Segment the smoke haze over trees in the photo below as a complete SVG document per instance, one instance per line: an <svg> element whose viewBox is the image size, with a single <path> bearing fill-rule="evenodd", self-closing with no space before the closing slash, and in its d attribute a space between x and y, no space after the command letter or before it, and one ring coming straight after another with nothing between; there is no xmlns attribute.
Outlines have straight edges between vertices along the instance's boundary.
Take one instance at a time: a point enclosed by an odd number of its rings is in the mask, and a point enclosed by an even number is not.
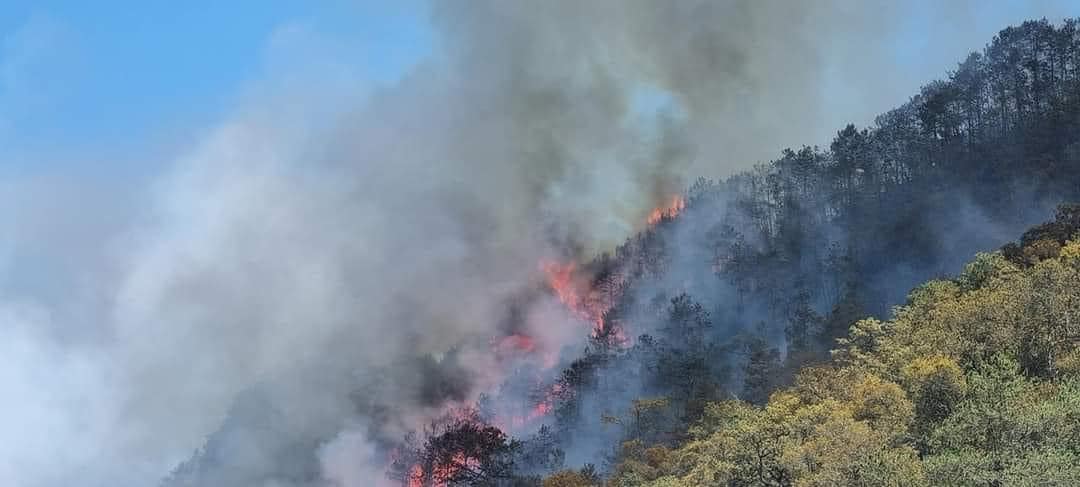
<svg viewBox="0 0 1080 487"><path fill-rule="evenodd" d="M1080 39L1076 22L1028 22L1002 31L988 46L871 123L869 107L848 113L860 126L826 126L835 99L878 100L877 91L895 93L885 42L894 6L836 2L634 2L443 2L432 5L433 24L444 44L397 83L376 89L363 101L271 86L273 104L254 100L209 134L162 178L126 199L108 200L109 188L81 187L71 210L22 201L19 223L101 212L89 201L112 201L124 217L88 226L83 239L26 223L11 250L13 269L45 254L44 275L66 273L72 285L37 294L34 279L0 301L8 389L22 400L3 424L28 442L0 449L0 478L31 487L75 484L197 486L537 485L590 485L602 478L682 478L667 456L688 457L729 423L756 435L775 426L762 419L771 395L831 360L829 350L862 318L886 319L914 285L961 271L976 253L1000 247L1080 194ZM892 467L913 472L912 455L932 456L934 479L963 474L979 462L949 456L1000 454L989 446L952 444L986 401L935 382L963 415L952 418L920 400L924 384L900 380L906 363L896 360L857 378L870 396L900 404L869 426L857 397L829 397L848 406L829 423L869 445L896 447ZM994 362L911 362L946 378L1032 390L1070 370L1053 337L1018 332L1005 338L1028 350ZM1070 248L1066 221L1041 229L994 261L999 272L1027 272ZM1046 395L1067 404L1071 388L1058 385ZM788 480L801 472L779 461L774 474ZM1037 445L1067 460L1064 441ZM32 245L38 232L51 238L41 251ZM777 148L809 142L826 145L781 151ZM998 469L1001 477L1026 466L1016 463ZM919 437L899 446L903 427Z"/></svg>
<svg viewBox="0 0 1080 487"><path fill-rule="evenodd" d="M651 469L657 479L665 475L662 466L649 465L647 447L670 449L695 437L687 429L715 409L715 401L734 398L763 405L774 390L792 382L801 366L825 363L836 339L847 336L849 326L867 316L887 317L891 305L901 302L908 289L929 278L957 272L977 251L997 248L1052 211L1055 205L1078 198L1080 79L1076 70L1080 41L1074 20L1055 26L1043 20L1005 29L980 53L972 54L944 81L931 82L905 104L880 116L871 128L843 127L826 150L812 147L783 151L781 158L718 182L701 179L691 185L679 203L610 254L603 254L575 271L577 291L589 294L569 300L599 322L579 359L564 349L563 360L573 359L558 375L527 365L493 389L494 402L521 402L551 409L541 420L552 425L518 440L491 436L489 447L454 459L468 449L450 438L474 437L498 419L498 410L448 418L413 434L430 435L399 446L386 430L368 429L364 434L413 453L396 459L396 480L409 485L525 483L560 466L592 466L589 474L649 478L633 469ZM455 352L432 364L429 401L449 403L469 399L454 385L468 375ZM177 478L215 478L205 454ZM904 475L925 475L912 450L897 451L906 464ZM382 407L379 399L361 398L357 404L367 414ZM783 485L796 475L777 466L774 480Z"/></svg>
<svg viewBox="0 0 1080 487"><path fill-rule="evenodd" d="M659 431L686 431L709 401L737 398L761 405L776 387L790 382L801 365L825 362L836 338L846 336L853 321L866 316L887 317L891 305L901 303L907 290L924 280L957 272L976 251L996 249L1064 201L1075 201L1080 183L1076 176L1080 85L1073 71L1080 40L1073 20L1056 27L1042 20L1003 30L983 52L970 55L947 80L930 83L905 105L881 115L873 127L861 130L850 125L839 131L827 151L809 147L785 151L780 159L717 183L700 180L687 191L686 209L593 263L602 281L613 273L622 275L610 318L632 335L642 334L634 344L610 358L602 348L583 358L593 377L563 386L574 391L574 419L566 423L568 450L596 463L626 433L600 424L599 415L636 410L640 397L663 397L675 421ZM1027 250L1007 247L1005 254L1037 260L1039 245L1061 246L1076 230L1069 210L1060 210L1057 225L1025 238ZM647 445L677 445L683 438L628 435ZM578 443L606 437L591 456L574 448ZM1055 236L1052 244L1035 244L1045 233Z"/></svg>

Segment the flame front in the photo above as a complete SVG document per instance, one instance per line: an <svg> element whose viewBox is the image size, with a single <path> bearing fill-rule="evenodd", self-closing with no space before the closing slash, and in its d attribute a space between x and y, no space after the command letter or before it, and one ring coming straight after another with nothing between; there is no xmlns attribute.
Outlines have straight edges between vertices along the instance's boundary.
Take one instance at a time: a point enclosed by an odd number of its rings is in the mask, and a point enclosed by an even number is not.
<svg viewBox="0 0 1080 487"><path fill-rule="evenodd" d="M510 417L508 422L502 418L496 418L493 422L503 430L508 430L519 429L531 424L535 421L547 416L554 410L557 403L564 393L564 386L560 383L555 383L548 387L545 391L542 398L531 407L526 413Z"/></svg>
<svg viewBox="0 0 1080 487"><path fill-rule="evenodd" d="M518 352L526 354L530 354L537 349L537 345L535 339L527 335L519 333L515 333L504 337L495 344L495 350L498 355L507 355Z"/></svg>
<svg viewBox="0 0 1080 487"><path fill-rule="evenodd" d="M671 219L677 216L685 207L685 200L680 194L672 197L670 201L667 205L653 209L650 213L647 219L647 223L651 226L656 224L665 219Z"/></svg>
<svg viewBox="0 0 1080 487"><path fill-rule="evenodd" d="M608 313L617 301L627 279L622 269L603 276L601 285L597 283L598 278L581 270L575 261L541 260L538 267L551 291L573 317L591 325L590 336L600 342L622 346L629 343L621 324L614 320L608 321ZM533 399L530 407L515 414L488 418L489 423L504 431L519 430L551 414L561 401L574 394L562 383L556 382L545 388L538 399ZM477 460L469 457L463 451L454 453L452 460L442 464L425 467L419 463L411 466L406 473L406 484L410 487L446 487L451 479L464 469L475 468ZM556 366L556 354L528 334L519 332L493 339L491 343L493 352L500 360L518 357L543 357L542 368L547 369ZM667 205L653 209L646 220L650 226L675 218L686 208L683 196L673 196Z"/></svg>
<svg viewBox="0 0 1080 487"><path fill-rule="evenodd" d="M467 453L465 449L453 452L450 458L442 461L427 460L431 463L416 462L408 468L404 480L407 487L448 487L460 473L478 469L480 465L479 459ZM475 410L467 408L452 409L447 413L457 421L468 422L484 425L475 414ZM392 458L398 455L396 451L391 453ZM436 458L445 458L438 455Z"/></svg>
<svg viewBox="0 0 1080 487"><path fill-rule="evenodd" d="M605 327L603 316L611 306L600 294L590 287L587 279L577 274L577 266L574 262L562 263L551 261L542 261L540 267L546 276L548 284L563 304L571 314L591 324L593 337L601 336Z"/></svg>

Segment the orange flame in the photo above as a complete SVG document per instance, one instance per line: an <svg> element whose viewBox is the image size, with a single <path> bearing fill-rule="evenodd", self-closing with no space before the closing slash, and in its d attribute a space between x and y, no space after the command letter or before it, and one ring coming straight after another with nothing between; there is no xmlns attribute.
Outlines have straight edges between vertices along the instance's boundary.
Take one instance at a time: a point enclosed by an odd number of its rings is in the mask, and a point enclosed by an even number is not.
<svg viewBox="0 0 1080 487"><path fill-rule="evenodd" d="M571 315L591 325L591 336L602 340L606 343L625 345L629 342L621 325L617 322L607 323L604 317L617 300L621 289L619 284L611 285L611 281L606 276L602 284L597 284L594 277L579 271L578 263L572 262L561 262L547 259L540 262L539 268L551 290ZM504 430L518 430L552 413L559 401L564 400L571 391L564 390L565 384L556 383L549 386L541 397L525 409L516 409L520 414L489 418L490 424ZM415 464L408 469L405 482L408 487L447 487L450 480L463 469L476 467L477 460L469 457L463 452L454 453L453 460L443 464L427 466ZM502 337L493 337L491 343L493 351L500 359L507 358L540 356L544 357L543 368L547 369L556 366L558 356L553 352L545 349L543 342L519 331ZM685 202L681 196L674 196L670 205L653 210L648 219L650 225L675 217L685 208ZM627 277L616 274L616 283L623 282Z"/></svg>
<svg viewBox="0 0 1080 487"><path fill-rule="evenodd" d="M665 219L671 219L677 216L685 207L685 201L683 197L678 195L672 197L668 205L656 208L652 210L647 219L648 226L654 225Z"/></svg>
<svg viewBox="0 0 1080 487"><path fill-rule="evenodd" d="M545 392L543 398L529 409L527 413L510 417L508 425L503 419L496 418L495 422L503 429L507 429L508 426L513 429L519 429L534 422L550 414L554 410L555 405L563 391L563 385L559 383L555 383L548 388Z"/></svg>
<svg viewBox="0 0 1080 487"><path fill-rule="evenodd" d="M423 468L418 464L417 464L412 467L408 476L408 487L423 487L424 475Z"/></svg>
<svg viewBox="0 0 1080 487"><path fill-rule="evenodd" d="M522 357L538 359L541 369L546 370L555 367L558 362L558 354L531 336L523 333L516 333L497 339L492 338L492 346L497 359L501 360Z"/></svg>
<svg viewBox="0 0 1080 487"><path fill-rule="evenodd" d="M435 487L444 487L448 485L450 480L460 471L467 468L474 469L480 465L477 459L468 457L462 452L458 452L454 454L452 461L442 465L434 466L432 474L433 482Z"/></svg>
<svg viewBox="0 0 1080 487"><path fill-rule="evenodd" d="M522 352L527 354L536 350L537 345L534 339L527 335L518 333L506 336L502 338L496 343L495 347L497 354L510 354L514 352Z"/></svg>
<svg viewBox="0 0 1080 487"><path fill-rule="evenodd" d="M420 463L413 464L409 469L405 479L407 487L448 487L456 475L463 470L479 468L480 464L478 459L467 455L465 451L458 451L453 453L452 457L448 460L426 467ZM467 409L452 409L447 413L461 421L477 421L476 415ZM391 454L391 459L399 454L395 449Z"/></svg>
<svg viewBox="0 0 1080 487"><path fill-rule="evenodd" d="M552 290L555 291L560 301L568 308L572 311L577 312L581 309L580 300L575 277L576 264L572 262L564 264L552 261L541 261L540 266L541 270L546 274L548 283Z"/></svg>
<svg viewBox="0 0 1080 487"><path fill-rule="evenodd" d="M588 288L586 280L576 274L576 264L572 262L564 264L551 261L542 261L540 265L541 270L546 274L548 284L563 304L573 315L593 325L593 335L598 337L604 326L603 315L610 306L602 302L598 293Z"/></svg>

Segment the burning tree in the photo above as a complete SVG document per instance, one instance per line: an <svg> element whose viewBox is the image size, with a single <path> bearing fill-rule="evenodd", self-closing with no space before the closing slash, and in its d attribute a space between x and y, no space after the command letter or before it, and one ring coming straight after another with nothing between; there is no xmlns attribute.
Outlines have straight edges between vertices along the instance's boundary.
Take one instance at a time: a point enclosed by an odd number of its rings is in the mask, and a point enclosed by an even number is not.
<svg viewBox="0 0 1080 487"><path fill-rule="evenodd" d="M442 487L460 485L498 485L499 481L513 478L514 454L521 447L518 441L509 439L503 431L482 421L478 410L473 407L453 411L431 422L424 430L421 439L414 432L406 436L404 445L395 456L389 470L390 477L409 487Z"/></svg>

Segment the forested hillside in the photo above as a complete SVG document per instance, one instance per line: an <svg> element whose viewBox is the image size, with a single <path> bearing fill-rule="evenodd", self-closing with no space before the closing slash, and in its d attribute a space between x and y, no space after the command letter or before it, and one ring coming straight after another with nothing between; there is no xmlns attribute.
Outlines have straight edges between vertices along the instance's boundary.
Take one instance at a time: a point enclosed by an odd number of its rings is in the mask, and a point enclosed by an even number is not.
<svg viewBox="0 0 1080 487"><path fill-rule="evenodd" d="M614 250L581 265L551 264L548 289L594 328L586 343L560 351L556 368L515 367L503 385L473 407L453 411L404 436L378 420L393 417L393 381L375 374L355 386L354 410L374 423L365 434L388 452L388 477L409 487L456 485L575 487L589 486L1066 485L1080 482L1080 363L1077 316L1080 306L1080 208L1061 204L1080 200L1080 20L1055 25L1043 19L1002 30L982 52L970 54L946 79L930 83L903 105L879 116L871 127L843 126L827 147L803 147L720 181L701 179L651 219L647 228ZM461 357L451 352L418 360L432 400L462 401ZM165 485L208 485L228 474L214 455L230 442L226 430L175 472ZM308 479L318 467L310 445L283 444L262 460L297 479ZM509 303L505 327L515 332L516 303ZM1051 214L1056 220L1023 234ZM1020 243L1001 247L1023 233Z"/></svg>
<svg viewBox="0 0 1080 487"><path fill-rule="evenodd" d="M1080 207L1062 207L1056 221L1027 233L1020 246L1009 246L1009 252L981 253L954 279L930 281L912 291L906 305L894 309L894 319L884 322L871 318L858 321L834 351L831 363L801 368L791 386L773 393L762 407L740 401L709 402L677 447L656 439L665 432L662 418L673 403L661 397L634 401L635 416L609 483L620 486L786 485L819 486L844 485L1077 485L1080 479L1080 264ZM581 472L566 471L546 479L545 487L595 485Z"/></svg>
<svg viewBox="0 0 1080 487"><path fill-rule="evenodd" d="M714 401L732 399L763 405L773 390L796 381L800 367L829 363L829 352L855 321L872 315L882 320L919 282L959 272L975 252L993 250L1052 213L1055 205L1080 197L1080 37L1075 20L1057 26L1041 20L1005 29L980 53L970 54L946 80L928 84L905 105L880 116L872 127L860 129L850 125L840 130L827 149L812 147L784 151L781 158L720 182L700 180L685 194L685 208L592 263L594 279L590 295L604 311L603 328L586 352L556 382L562 397L556 410L555 433L568 458L612 466L611 445L620 443L644 414L660 422L643 435L631 434L645 445L678 446L703 434L685 432L702 417L718 414ZM960 360L962 367L975 367L954 344L924 340L925 351ZM965 354L989 346L993 335L970 333ZM968 302L970 313L991 313L990 301ZM899 376L882 373L881 379L899 381ZM731 414L751 414L752 409L735 409ZM1033 365L1015 357L1028 372Z"/></svg>

